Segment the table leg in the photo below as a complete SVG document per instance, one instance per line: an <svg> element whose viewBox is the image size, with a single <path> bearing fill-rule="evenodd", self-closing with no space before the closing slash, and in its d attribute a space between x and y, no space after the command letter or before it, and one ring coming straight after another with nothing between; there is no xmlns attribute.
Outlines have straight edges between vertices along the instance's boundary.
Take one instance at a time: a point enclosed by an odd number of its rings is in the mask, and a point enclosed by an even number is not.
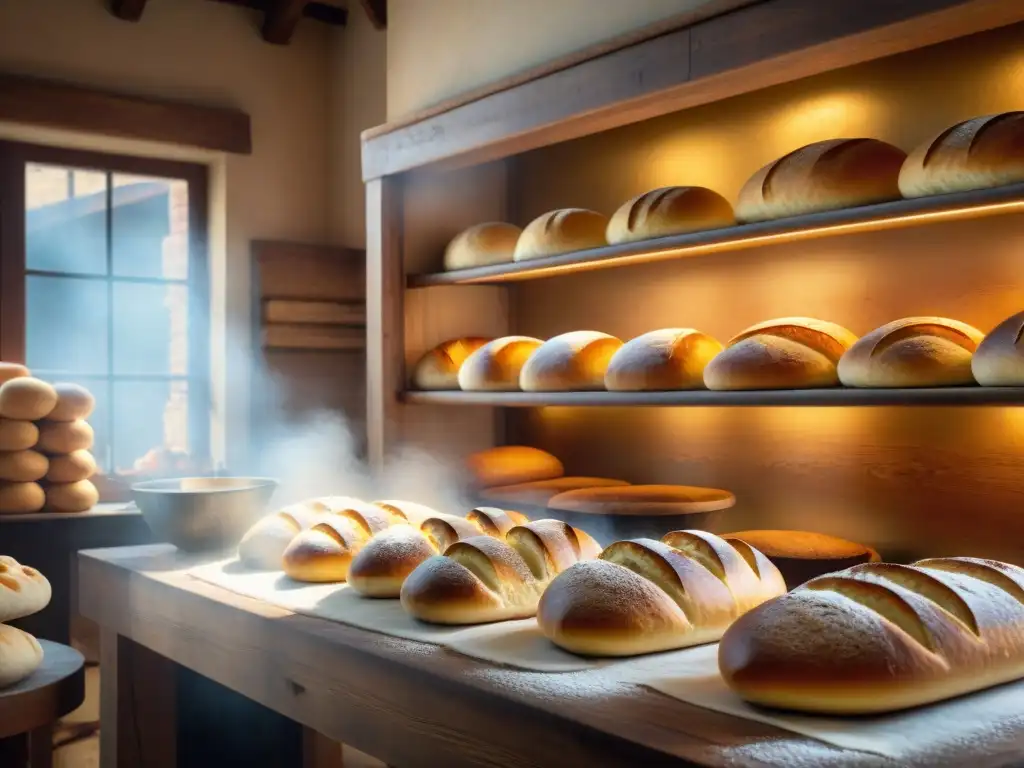
<svg viewBox="0 0 1024 768"><path fill-rule="evenodd" d="M342 745L307 727L303 727L303 768L343 768L344 764Z"/></svg>
<svg viewBox="0 0 1024 768"><path fill-rule="evenodd" d="M100 768L176 768L176 729L175 668L173 662L126 638L104 628L101 632L100 693Z"/></svg>
<svg viewBox="0 0 1024 768"><path fill-rule="evenodd" d="M28 763L30 768L52 768L53 762L53 724L47 724L28 733Z"/></svg>

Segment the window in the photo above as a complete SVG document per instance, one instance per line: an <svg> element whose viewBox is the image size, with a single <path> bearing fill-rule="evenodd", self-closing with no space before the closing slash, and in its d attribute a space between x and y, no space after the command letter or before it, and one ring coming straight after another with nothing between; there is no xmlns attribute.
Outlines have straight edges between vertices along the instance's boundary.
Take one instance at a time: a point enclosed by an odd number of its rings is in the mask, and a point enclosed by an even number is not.
<svg viewBox="0 0 1024 768"><path fill-rule="evenodd" d="M202 166L80 152L0 142L0 359L25 362L35 375L49 381L73 381L90 389L98 404L89 420L96 434L94 453L104 472L131 469L135 461L155 447L189 452L199 462L209 458L208 313L208 270L205 251L206 173Z"/></svg>

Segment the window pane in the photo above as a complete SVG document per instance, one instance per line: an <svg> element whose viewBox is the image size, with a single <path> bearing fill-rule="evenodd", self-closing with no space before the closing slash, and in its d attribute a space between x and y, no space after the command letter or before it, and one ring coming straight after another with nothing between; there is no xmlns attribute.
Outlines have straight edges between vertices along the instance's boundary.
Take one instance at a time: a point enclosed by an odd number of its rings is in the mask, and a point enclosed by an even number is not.
<svg viewBox="0 0 1024 768"><path fill-rule="evenodd" d="M28 269L86 274L107 274L107 177L105 173L54 166L26 164L26 265Z"/></svg>
<svg viewBox="0 0 1024 768"><path fill-rule="evenodd" d="M28 367L73 373L106 373L108 364L108 325L109 319L108 284L101 280L29 275L26 279L26 354Z"/></svg>
<svg viewBox="0 0 1024 768"><path fill-rule="evenodd" d="M32 371L34 375L52 383L75 383L85 388L94 396L96 403L94 410L87 420L93 428L95 435L94 445L91 450L97 462L101 473L110 470L110 412L111 392L109 379L94 377L79 377L59 375L40 369Z"/></svg>
<svg viewBox="0 0 1024 768"><path fill-rule="evenodd" d="M184 375L188 374L188 286L181 284L147 284L115 282L113 286L114 345L113 349L114 373L121 375L135 374Z"/></svg>
<svg viewBox="0 0 1024 768"><path fill-rule="evenodd" d="M188 278L189 235L188 188L186 181L135 176L124 174L113 174L112 250L113 273L118 276L181 279Z"/></svg>
<svg viewBox="0 0 1024 768"><path fill-rule="evenodd" d="M188 383L183 381L117 381L113 383L114 422L113 433L114 463L117 470L130 470L135 462L151 450L165 447L171 450L188 451Z"/></svg>

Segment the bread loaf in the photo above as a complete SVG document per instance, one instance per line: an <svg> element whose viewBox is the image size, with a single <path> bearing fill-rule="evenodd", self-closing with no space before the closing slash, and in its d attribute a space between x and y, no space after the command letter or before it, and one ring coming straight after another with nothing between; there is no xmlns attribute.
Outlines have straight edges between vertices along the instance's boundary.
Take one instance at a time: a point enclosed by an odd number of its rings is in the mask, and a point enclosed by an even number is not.
<svg viewBox="0 0 1024 768"><path fill-rule="evenodd" d="M45 505L47 510L62 513L77 513L91 510L99 501L99 494L95 485L88 478L76 482L60 483L48 483L45 489Z"/></svg>
<svg viewBox="0 0 1024 768"><path fill-rule="evenodd" d="M518 239L522 231L519 227L508 223L498 222L487 222L470 227L457 235L447 246L444 255L444 270L465 269L512 261Z"/></svg>
<svg viewBox="0 0 1024 768"><path fill-rule="evenodd" d="M486 536L473 537L454 543L444 553L425 560L408 575L401 589L401 605L412 616L426 622L454 625L478 624L534 616L543 590L558 573L579 561L597 556L601 548L586 532L555 520L540 520L511 528L504 541Z"/></svg>
<svg viewBox="0 0 1024 768"><path fill-rule="evenodd" d="M704 389L703 375L705 367L723 348L720 342L708 335L692 329L671 328L649 332L631 340L618 349L609 362L605 377L606 388L610 391L644 391Z"/></svg>
<svg viewBox="0 0 1024 768"><path fill-rule="evenodd" d="M38 668L43 659L43 649L33 636L15 627L0 624L0 691L26 679Z"/></svg>
<svg viewBox="0 0 1024 768"><path fill-rule="evenodd" d="M608 245L605 234L608 220L605 216L595 211L575 208L557 210L546 213L532 221L523 231L519 238L514 251L514 260L517 262Z"/></svg>
<svg viewBox="0 0 1024 768"><path fill-rule="evenodd" d="M94 458L90 452L85 450L78 450L66 455L55 455L49 458L49 465L45 477L48 482L57 483L70 483L91 478L97 472L97 465Z"/></svg>
<svg viewBox="0 0 1024 768"><path fill-rule="evenodd" d="M753 547L769 558L782 574L789 588L793 588L817 576L868 562L880 561L880 555L873 549L864 545L821 533L789 530L749 530L721 535L726 540L740 539Z"/></svg>
<svg viewBox="0 0 1024 768"><path fill-rule="evenodd" d="M37 442L39 435L38 427L31 421L0 418L0 451L18 451L34 448Z"/></svg>
<svg viewBox="0 0 1024 768"><path fill-rule="evenodd" d="M551 454L543 450L527 446L501 446L477 452L466 458L466 468L475 486L495 486L552 479L563 475L564 469L561 461Z"/></svg>
<svg viewBox="0 0 1024 768"><path fill-rule="evenodd" d="M95 398L85 387L71 383L58 383L53 385L57 395L57 404L46 417L50 421L68 422L88 418L92 413L95 407Z"/></svg>
<svg viewBox="0 0 1024 768"><path fill-rule="evenodd" d="M730 492L718 489L675 485L621 485L609 487L591 487L564 492L553 497L547 505L550 509L602 515L641 516L683 515L712 512L732 507L735 503L735 496Z"/></svg>
<svg viewBox="0 0 1024 768"><path fill-rule="evenodd" d="M37 450L50 454L66 454L78 450L87 450L92 448L94 441L94 432L91 426L85 420L77 420L69 422L57 422L48 420L39 422L39 439L36 446Z"/></svg>
<svg viewBox="0 0 1024 768"><path fill-rule="evenodd" d="M50 464L46 456L34 450L22 450L18 451L0 452L0 480L4 481L21 483L38 481L46 475Z"/></svg>
<svg viewBox="0 0 1024 768"><path fill-rule="evenodd" d="M490 502L515 505L547 506L550 501L557 496L571 490L607 487L628 486L628 482L622 480L594 477L563 476L558 478L486 488L479 492L480 498Z"/></svg>
<svg viewBox="0 0 1024 768"><path fill-rule="evenodd" d="M42 486L35 482L0 482L0 514L27 514L39 512L43 509L46 499Z"/></svg>
<svg viewBox="0 0 1024 768"><path fill-rule="evenodd" d="M982 340L984 334L967 324L941 317L910 317L889 323L862 337L844 354L838 365L838 374L843 385L850 387L923 387L975 384L971 368L972 355Z"/></svg>
<svg viewBox="0 0 1024 768"><path fill-rule="evenodd" d="M724 351L711 360L704 370L704 383L712 390L800 389L838 386L840 380L836 369L840 359L856 340L856 335L836 324L811 318L793 317L763 322L748 328L728 342Z"/></svg>
<svg viewBox="0 0 1024 768"><path fill-rule="evenodd" d="M610 360L622 345L620 340L610 335L594 331L577 331L559 335L543 343L526 362L521 371L520 386L521 390L538 392L600 390L605 388L604 379Z"/></svg>
<svg viewBox="0 0 1024 768"><path fill-rule="evenodd" d="M446 341L425 353L415 365L412 374L412 383L415 388L421 390L455 390L459 388L459 371L466 359L476 350L488 343L488 339L476 337L466 337Z"/></svg>
<svg viewBox="0 0 1024 768"><path fill-rule="evenodd" d="M11 556L0 556L0 624L16 620L36 613L44 609L50 602L52 590L50 584L44 575L35 569L21 564Z"/></svg>
<svg viewBox="0 0 1024 768"><path fill-rule="evenodd" d="M395 500L376 500L373 504L384 509L392 515L396 524L405 521L417 525L429 518L443 516L438 510L423 504L406 500Z"/></svg>
<svg viewBox="0 0 1024 768"><path fill-rule="evenodd" d="M239 558L243 565L258 570L283 570L282 558L285 549L297 534L314 523L318 517L330 512L329 508L317 498L289 506L256 522L242 537L238 550Z"/></svg>
<svg viewBox="0 0 1024 768"><path fill-rule="evenodd" d="M611 244L616 244L731 226L736 222L732 208L726 199L712 190L702 187L663 187L632 198L621 206L613 215L608 224L606 232L607 241Z"/></svg>
<svg viewBox="0 0 1024 768"><path fill-rule="evenodd" d="M1004 563L972 558L940 558L920 561L911 566L883 563L870 563L814 579L795 590L748 613L726 632L719 647L719 666L726 683L743 698L756 704L806 712L839 715L875 714L920 706L1024 677L1024 569Z"/></svg>
<svg viewBox="0 0 1024 768"><path fill-rule="evenodd" d="M0 385L14 378L27 377L31 375L29 369L23 365L15 363L0 362Z"/></svg>
<svg viewBox="0 0 1024 768"><path fill-rule="evenodd" d="M979 344L971 359L971 369L974 379L983 386L1024 386L1024 346L1020 343L1024 335L1024 311L1000 323ZM0 422L0 435L4 425Z"/></svg>
<svg viewBox="0 0 1024 768"><path fill-rule="evenodd" d="M914 149L903 164L899 177L899 188L904 197L911 198L1000 186L1024 181L1024 112L1018 111L975 118L956 124Z"/></svg>
<svg viewBox="0 0 1024 768"><path fill-rule="evenodd" d="M642 539L612 543L596 560L578 563L560 574L545 591L538 609L538 625L543 634L559 647L577 654L589 656L630 656L713 642L743 613L786 591L782 576L766 557L741 541L729 542L704 531L678 531L666 535L661 541Z"/></svg>
<svg viewBox="0 0 1024 768"><path fill-rule="evenodd" d="M510 336L497 339L486 344L474 351L466 360L458 372L457 386L465 391L518 391L520 387L520 374L525 363L543 343L540 339L522 336Z"/></svg>
<svg viewBox="0 0 1024 768"><path fill-rule="evenodd" d="M12 419L34 421L45 418L56 406L58 398L57 393L49 383L32 377L20 376L9 380L0 385L0 417Z"/></svg>

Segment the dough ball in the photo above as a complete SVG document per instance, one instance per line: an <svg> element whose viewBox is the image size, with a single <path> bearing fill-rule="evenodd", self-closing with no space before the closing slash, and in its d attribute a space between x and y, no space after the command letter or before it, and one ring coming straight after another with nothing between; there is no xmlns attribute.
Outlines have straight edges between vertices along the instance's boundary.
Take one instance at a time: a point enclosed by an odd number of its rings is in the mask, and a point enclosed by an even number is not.
<svg viewBox="0 0 1024 768"><path fill-rule="evenodd" d="M68 454L78 450L87 450L93 447L94 435L92 427L86 422L82 420L67 422L60 422L44 421L39 424L39 439L37 443L37 449L49 454Z"/></svg>
<svg viewBox="0 0 1024 768"><path fill-rule="evenodd" d="M0 362L0 385L14 378L27 377L31 375L29 369L23 365L15 363Z"/></svg>
<svg viewBox="0 0 1024 768"><path fill-rule="evenodd" d="M9 452L0 452L0 480L18 483L28 483L42 479L47 473L49 466L49 462L46 456L34 450L21 450Z"/></svg>
<svg viewBox="0 0 1024 768"><path fill-rule="evenodd" d="M46 418L51 421L67 422L87 418L93 411L95 407L95 398L85 387L71 383L55 383L54 388L58 396L57 404Z"/></svg>
<svg viewBox="0 0 1024 768"><path fill-rule="evenodd" d="M90 480L82 480L77 482L65 483L57 483L48 485L45 492L45 501L47 509L54 512L74 513L87 511L96 505L99 500L98 491Z"/></svg>
<svg viewBox="0 0 1024 768"><path fill-rule="evenodd" d="M32 377L17 377L0 385L0 417L34 421L45 418L57 404L58 396L56 390L48 383Z"/></svg>
<svg viewBox="0 0 1024 768"><path fill-rule="evenodd" d="M41 486L33 481L23 483L0 483L0 514L25 514L39 512L45 504L46 500L45 494Z"/></svg>
<svg viewBox="0 0 1024 768"><path fill-rule="evenodd" d="M77 450L68 454L51 456L49 460L49 469L45 476L46 480L52 483L72 483L88 479L96 473L97 465L93 455L87 450Z"/></svg>
<svg viewBox="0 0 1024 768"><path fill-rule="evenodd" d="M32 448L36 445L39 435L39 428L31 421L0 418L0 451L19 451Z"/></svg>

